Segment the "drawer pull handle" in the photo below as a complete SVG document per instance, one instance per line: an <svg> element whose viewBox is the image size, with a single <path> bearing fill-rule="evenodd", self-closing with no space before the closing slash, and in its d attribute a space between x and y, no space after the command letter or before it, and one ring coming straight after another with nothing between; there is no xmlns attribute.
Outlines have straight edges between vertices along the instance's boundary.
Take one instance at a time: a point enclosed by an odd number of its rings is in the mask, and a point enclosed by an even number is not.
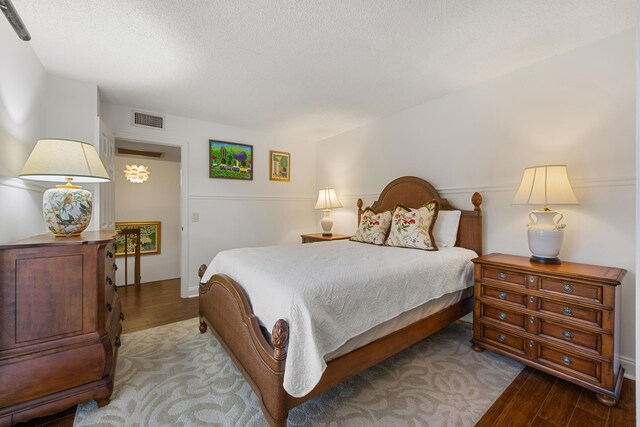
<svg viewBox="0 0 640 427"><path fill-rule="evenodd" d="M112 284L112 286L115 292L119 291L118 290L118 288L116 284L114 284L116 283Z"/></svg>
<svg viewBox="0 0 640 427"><path fill-rule="evenodd" d="M535 297L531 296L530 296L529 300L531 303L535 302Z"/></svg>
<svg viewBox="0 0 640 427"><path fill-rule="evenodd" d="M507 317L506 313L502 312L499 313L499 317L501 320L505 320Z"/></svg>
<svg viewBox="0 0 640 427"><path fill-rule="evenodd" d="M570 307L566 307L563 309L563 313L568 316L572 316L573 315L573 311Z"/></svg>
<svg viewBox="0 0 640 427"><path fill-rule="evenodd" d="M566 330L564 331L563 332L563 336L566 340L571 341L573 339L573 335L570 331Z"/></svg>
<svg viewBox="0 0 640 427"><path fill-rule="evenodd" d="M106 306L107 310L110 312L112 311L112 307L110 303L107 303Z"/></svg>
<svg viewBox="0 0 640 427"><path fill-rule="evenodd" d="M535 319L532 315L529 320L531 324L535 323Z"/></svg>
<svg viewBox="0 0 640 427"><path fill-rule="evenodd" d="M499 299L504 300L508 297L507 296L506 292L500 292L499 295Z"/></svg>
<svg viewBox="0 0 640 427"><path fill-rule="evenodd" d="M498 340L501 342L505 342L506 340L506 336L504 334L500 334L498 337Z"/></svg>
<svg viewBox="0 0 640 427"><path fill-rule="evenodd" d="M563 290L564 292L569 294L573 292L574 289L572 285L568 284L564 284L563 286Z"/></svg>
<svg viewBox="0 0 640 427"><path fill-rule="evenodd" d="M530 276L529 278L529 282L533 283L535 281L535 277L534 276Z"/></svg>
<svg viewBox="0 0 640 427"><path fill-rule="evenodd" d="M565 365L570 366L572 363L571 359L567 356L562 356L562 361Z"/></svg>
<svg viewBox="0 0 640 427"><path fill-rule="evenodd" d="M500 273L499 273L498 277L500 278L498 279L503 281L507 279L507 277L506 273L502 272Z"/></svg>
<svg viewBox="0 0 640 427"><path fill-rule="evenodd" d="M534 341L530 340L529 341L528 343L529 347L533 347L534 345Z"/></svg>
<svg viewBox="0 0 640 427"><path fill-rule="evenodd" d="M118 266L115 264L113 264L113 268L116 272L118 270Z"/></svg>
<svg viewBox="0 0 640 427"><path fill-rule="evenodd" d="M113 253L111 251L107 251L107 257L112 258L113 258Z"/></svg>
<svg viewBox="0 0 640 427"><path fill-rule="evenodd" d="M106 281L109 285L113 285L113 282L111 278L107 276Z"/></svg>
<svg viewBox="0 0 640 427"><path fill-rule="evenodd" d="M125 316L124 313L120 313L120 320L123 321L125 320Z"/></svg>
<svg viewBox="0 0 640 427"><path fill-rule="evenodd" d="M118 348L121 346L121 341L119 336L116 336L114 344L115 347Z"/></svg>
<svg viewBox="0 0 640 427"><path fill-rule="evenodd" d="M113 243L112 246L113 250L116 251L117 247L116 243Z"/></svg>

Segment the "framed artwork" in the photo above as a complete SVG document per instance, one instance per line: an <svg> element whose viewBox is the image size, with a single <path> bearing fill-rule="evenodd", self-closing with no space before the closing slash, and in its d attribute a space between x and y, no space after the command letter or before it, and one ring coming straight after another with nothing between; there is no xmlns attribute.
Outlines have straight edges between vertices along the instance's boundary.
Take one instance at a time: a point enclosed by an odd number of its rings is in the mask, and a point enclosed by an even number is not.
<svg viewBox="0 0 640 427"><path fill-rule="evenodd" d="M290 153L283 152L271 150L270 153L270 180L275 181L280 181L289 182L290 180L291 157Z"/></svg>
<svg viewBox="0 0 640 427"><path fill-rule="evenodd" d="M251 145L215 140L209 140L209 178L216 178L235 179L244 180L253 180L253 146Z"/></svg>
<svg viewBox="0 0 640 427"><path fill-rule="evenodd" d="M152 254L160 254L161 246L161 221L147 221L145 222L116 222L115 225L116 230L140 228L141 255ZM118 235L115 237L116 247L116 256L124 256L125 250L124 251L125 235ZM129 238L127 250L129 254L135 254L135 239Z"/></svg>

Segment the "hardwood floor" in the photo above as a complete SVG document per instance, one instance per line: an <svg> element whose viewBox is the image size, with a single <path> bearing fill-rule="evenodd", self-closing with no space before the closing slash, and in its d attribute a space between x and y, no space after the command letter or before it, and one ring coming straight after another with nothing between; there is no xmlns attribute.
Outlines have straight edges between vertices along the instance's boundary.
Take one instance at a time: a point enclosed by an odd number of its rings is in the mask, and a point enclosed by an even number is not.
<svg viewBox="0 0 640 427"><path fill-rule="evenodd" d="M620 402L615 406L610 408L598 402L594 393L568 382L528 367L526 367L496 401L477 424L477 427L529 426L533 427L544 426L554 427L595 426L609 427L622 426L630 427L636 425L635 388L635 381L624 379Z"/></svg>
<svg viewBox="0 0 640 427"><path fill-rule="evenodd" d="M528 426L573 427L601 426L605 427L626 426L635 426L636 413L635 402L635 381L624 379L620 402L615 407L609 408L599 403L595 398L595 394L572 384L531 368L525 368L497 400L478 423L478 427ZM180 299L180 279L173 279L119 288L118 293L122 300L123 311L126 317L123 323L123 334L197 317L198 313L198 298ZM20 426L72 427L76 409L74 407L60 413L30 421Z"/></svg>
<svg viewBox="0 0 640 427"><path fill-rule="evenodd" d="M198 316L198 298L180 299L180 279L171 279L119 288L118 293L122 303L122 310L125 314L125 320L122 324L123 328L123 334L184 320Z"/></svg>

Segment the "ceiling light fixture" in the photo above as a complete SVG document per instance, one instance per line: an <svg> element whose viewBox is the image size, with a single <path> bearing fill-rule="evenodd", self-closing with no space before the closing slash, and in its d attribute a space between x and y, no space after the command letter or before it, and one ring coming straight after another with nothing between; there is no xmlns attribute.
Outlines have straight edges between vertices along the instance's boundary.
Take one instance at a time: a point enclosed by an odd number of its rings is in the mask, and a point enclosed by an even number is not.
<svg viewBox="0 0 640 427"><path fill-rule="evenodd" d="M15 31L21 40L25 41L29 41L31 37L22 20L10 0L0 0L0 8Z"/></svg>
<svg viewBox="0 0 640 427"><path fill-rule="evenodd" d="M147 166L142 165L138 165L132 164L134 165L125 165L124 175L127 180L133 183L143 183L148 180L150 173Z"/></svg>

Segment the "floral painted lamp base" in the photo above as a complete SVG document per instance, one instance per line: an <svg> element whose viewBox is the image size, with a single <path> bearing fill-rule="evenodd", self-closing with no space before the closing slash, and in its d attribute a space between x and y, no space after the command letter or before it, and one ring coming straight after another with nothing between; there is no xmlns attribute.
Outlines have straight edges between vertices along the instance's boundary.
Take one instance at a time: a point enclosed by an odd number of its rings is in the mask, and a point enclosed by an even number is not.
<svg viewBox="0 0 640 427"><path fill-rule="evenodd" d="M78 236L88 227L91 218L92 210L92 193L78 186L68 185L60 185L55 188L49 189L44 193L43 200L43 212L45 221L49 229L54 235L59 237Z"/></svg>

